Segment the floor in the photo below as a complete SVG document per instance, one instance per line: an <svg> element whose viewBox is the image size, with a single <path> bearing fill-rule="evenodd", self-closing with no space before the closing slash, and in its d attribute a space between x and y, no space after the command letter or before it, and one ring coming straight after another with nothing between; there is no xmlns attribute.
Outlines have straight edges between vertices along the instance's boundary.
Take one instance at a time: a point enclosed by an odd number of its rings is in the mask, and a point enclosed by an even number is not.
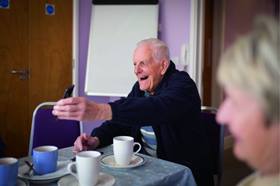
<svg viewBox="0 0 280 186"><path fill-rule="evenodd" d="M252 173L252 171L245 163L241 162L234 157L232 150L232 148L228 148L224 153L224 162L223 171L222 186L234 186L242 179Z"/></svg>

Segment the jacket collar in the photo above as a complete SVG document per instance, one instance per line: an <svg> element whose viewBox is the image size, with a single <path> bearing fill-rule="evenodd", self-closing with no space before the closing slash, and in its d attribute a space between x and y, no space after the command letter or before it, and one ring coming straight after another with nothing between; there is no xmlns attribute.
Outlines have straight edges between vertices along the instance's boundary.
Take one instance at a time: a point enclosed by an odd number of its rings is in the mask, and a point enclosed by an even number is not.
<svg viewBox="0 0 280 186"><path fill-rule="evenodd" d="M161 81L158 85L155 90L155 94L158 94L156 93L160 92L161 88L166 81L171 75L172 74L177 71L175 67L175 65L170 59L170 63L166 72L164 75L164 76ZM139 96L143 96L145 95L145 91L141 91L139 88L139 82L136 82L137 86L138 94Z"/></svg>
<svg viewBox="0 0 280 186"><path fill-rule="evenodd" d="M164 76L161 81L158 85L155 90L155 94L157 94L160 90L164 83L170 76L172 74L177 71L175 66L174 61L173 63L170 59L170 63L168 68L165 74L164 75Z"/></svg>

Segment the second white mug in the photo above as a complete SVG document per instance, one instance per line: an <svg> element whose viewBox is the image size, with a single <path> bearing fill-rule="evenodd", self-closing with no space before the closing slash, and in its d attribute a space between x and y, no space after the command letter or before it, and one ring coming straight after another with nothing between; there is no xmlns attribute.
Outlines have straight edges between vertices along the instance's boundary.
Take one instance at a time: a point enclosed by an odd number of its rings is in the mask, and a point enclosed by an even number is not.
<svg viewBox="0 0 280 186"><path fill-rule="evenodd" d="M138 153L141 149L141 144L137 142L134 142L134 138L129 136L118 136L113 138L113 149L115 161L117 164L121 166L128 166L134 154ZM139 146L138 147L138 149L134 152L133 150L135 145Z"/></svg>
<svg viewBox="0 0 280 186"><path fill-rule="evenodd" d="M81 151L83 152L79 152L76 156L76 162L73 162L68 165L68 171L77 178L80 186L92 186L97 184L98 178L100 170L100 166L99 161L101 154L100 152L96 151ZM76 166L77 173L74 171L73 170L73 166Z"/></svg>

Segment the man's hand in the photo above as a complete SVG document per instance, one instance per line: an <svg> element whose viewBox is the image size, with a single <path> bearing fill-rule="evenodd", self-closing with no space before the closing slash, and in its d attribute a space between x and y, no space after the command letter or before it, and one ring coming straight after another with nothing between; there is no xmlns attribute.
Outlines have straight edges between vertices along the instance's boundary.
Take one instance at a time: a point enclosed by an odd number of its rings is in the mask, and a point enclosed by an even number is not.
<svg viewBox="0 0 280 186"><path fill-rule="evenodd" d="M106 120L111 120L112 118L112 113L111 108L109 104L98 104L92 101L90 101L83 97L72 97L70 98L62 99L57 102L52 111L53 115L55 115L60 119L61 119L84 121Z"/></svg>
<svg viewBox="0 0 280 186"><path fill-rule="evenodd" d="M74 143L74 147L73 152L76 153L80 152L81 151L89 150L93 150L97 148L100 143L98 138L96 137L89 136L84 133L82 134L78 137Z"/></svg>

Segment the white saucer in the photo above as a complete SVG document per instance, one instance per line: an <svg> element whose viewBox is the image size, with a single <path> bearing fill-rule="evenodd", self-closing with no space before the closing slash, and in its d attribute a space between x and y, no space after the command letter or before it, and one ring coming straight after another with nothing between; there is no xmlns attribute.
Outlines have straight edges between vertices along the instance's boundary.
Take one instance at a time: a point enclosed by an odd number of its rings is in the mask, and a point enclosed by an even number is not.
<svg viewBox="0 0 280 186"><path fill-rule="evenodd" d="M67 171L67 166L70 161L59 161L58 160L57 169L55 172L42 175L34 175L30 177L30 176L23 174L26 173L29 169L29 167L25 164L21 165L18 170L18 176L19 178L28 180L29 182L40 183L49 183L59 179L61 177L67 174L69 174L68 169Z"/></svg>
<svg viewBox="0 0 280 186"><path fill-rule="evenodd" d="M145 163L144 158L138 155L133 155L131 162L127 166L123 166L116 164L115 160L114 155L106 155L108 156L104 156L101 160L102 161L100 161L102 165L113 168L132 168L140 166L144 164Z"/></svg>
<svg viewBox="0 0 280 186"><path fill-rule="evenodd" d="M110 186L114 185L115 181L115 178L112 176L108 174L101 172L99 175L97 184L94 186ZM75 176L71 175L68 175L63 177L57 182L58 186L79 186L78 180L77 180Z"/></svg>

